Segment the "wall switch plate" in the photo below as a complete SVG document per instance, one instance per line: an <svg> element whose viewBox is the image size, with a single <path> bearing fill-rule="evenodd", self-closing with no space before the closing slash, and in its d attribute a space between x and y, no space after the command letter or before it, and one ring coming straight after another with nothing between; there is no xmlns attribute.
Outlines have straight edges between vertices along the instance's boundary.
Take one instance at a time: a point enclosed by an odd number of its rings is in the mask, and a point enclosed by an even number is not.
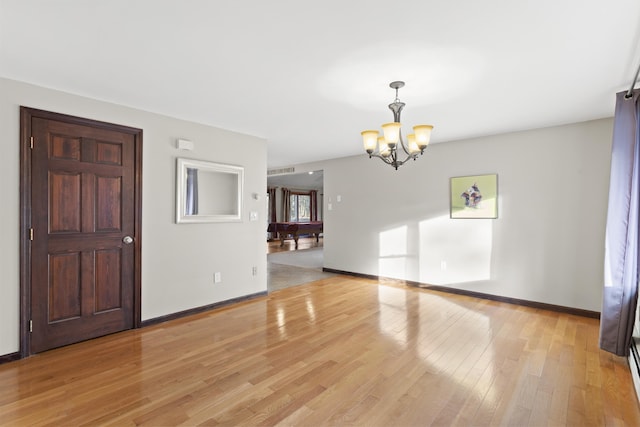
<svg viewBox="0 0 640 427"><path fill-rule="evenodd" d="M221 272L215 272L214 275L214 283L220 283L222 281L221 276Z"/></svg>

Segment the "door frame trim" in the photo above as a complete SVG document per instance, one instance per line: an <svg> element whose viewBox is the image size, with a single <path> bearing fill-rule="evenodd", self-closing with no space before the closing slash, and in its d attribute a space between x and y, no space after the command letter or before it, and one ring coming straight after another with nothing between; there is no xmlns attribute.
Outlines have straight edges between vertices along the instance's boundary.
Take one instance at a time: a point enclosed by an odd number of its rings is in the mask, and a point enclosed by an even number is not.
<svg viewBox="0 0 640 427"><path fill-rule="evenodd" d="M29 231L31 226L31 141L30 143L32 118L39 118L115 131L132 135L134 139L134 246L134 280L133 327L137 329L141 327L141 262L142 234L141 230L142 222L142 141L143 133L142 129L37 109L20 105L20 255L20 336L19 353L21 358L31 356L29 323L31 318L31 244Z"/></svg>

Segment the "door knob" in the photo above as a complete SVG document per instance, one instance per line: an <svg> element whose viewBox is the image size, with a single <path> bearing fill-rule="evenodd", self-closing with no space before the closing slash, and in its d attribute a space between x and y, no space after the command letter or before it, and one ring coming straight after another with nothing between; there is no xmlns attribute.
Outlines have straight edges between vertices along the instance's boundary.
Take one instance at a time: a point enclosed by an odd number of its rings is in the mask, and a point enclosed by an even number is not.
<svg viewBox="0 0 640 427"><path fill-rule="evenodd" d="M130 236L126 236L122 239L123 243L127 244L127 245L132 243L134 239Z"/></svg>

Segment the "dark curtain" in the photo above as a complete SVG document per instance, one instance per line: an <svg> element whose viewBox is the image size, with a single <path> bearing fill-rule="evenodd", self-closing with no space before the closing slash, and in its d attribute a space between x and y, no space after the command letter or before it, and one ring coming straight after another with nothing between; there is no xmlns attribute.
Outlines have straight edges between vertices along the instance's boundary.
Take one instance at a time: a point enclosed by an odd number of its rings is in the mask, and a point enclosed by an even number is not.
<svg viewBox="0 0 640 427"><path fill-rule="evenodd" d="M603 302L600 325L600 348L620 356L628 356L631 342L638 296L638 260L639 220L638 213L640 184L639 177L639 114L638 102L640 90L634 90L630 99L625 99L625 91L617 94L614 123L610 183L605 245Z"/></svg>
<svg viewBox="0 0 640 427"><path fill-rule="evenodd" d="M282 208L283 222L287 222L290 221L290 197L291 193L289 189L285 188L282 188Z"/></svg>
<svg viewBox="0 0 640 427"><path fill-rule="evenodd" d="M317 211L317 204L318 206L317 199L317 190L312 190L308 193L310 193L310 209L311 221L316 221L318 220Z"/></svg>
<svg viewBox="0 0 640 427"><path fill-rule="evenodd" d="M269 189L268 187L269 201L269 222L272 223L277 221L276 216L277 212L276 207L276 187L270 187Z"/></svg>
<svg viewBox="0 0 640 427"><path fill-rule="evenodd" d="M198 170L195 168L187 168L186 193L185 215L198 215Z"/></svg>

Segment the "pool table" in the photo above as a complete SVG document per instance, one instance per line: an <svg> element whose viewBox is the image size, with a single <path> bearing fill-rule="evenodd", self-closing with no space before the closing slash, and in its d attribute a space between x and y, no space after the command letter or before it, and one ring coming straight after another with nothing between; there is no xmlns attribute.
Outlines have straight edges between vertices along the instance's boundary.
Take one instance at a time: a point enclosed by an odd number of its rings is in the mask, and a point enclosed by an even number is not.
<svg viewBox="0 0 640 427"><path fill-rule="evenodd" d="M300 235L310 234L315 236L317 241L319 240L319 236L323 231L323 221L313 221L311 222L273 222L268 225L268 232L275 233L280 240L281 241L280 246L284 246L285 239L290 236L294 238L296 250L298 247L298 239Z"/></svg>

